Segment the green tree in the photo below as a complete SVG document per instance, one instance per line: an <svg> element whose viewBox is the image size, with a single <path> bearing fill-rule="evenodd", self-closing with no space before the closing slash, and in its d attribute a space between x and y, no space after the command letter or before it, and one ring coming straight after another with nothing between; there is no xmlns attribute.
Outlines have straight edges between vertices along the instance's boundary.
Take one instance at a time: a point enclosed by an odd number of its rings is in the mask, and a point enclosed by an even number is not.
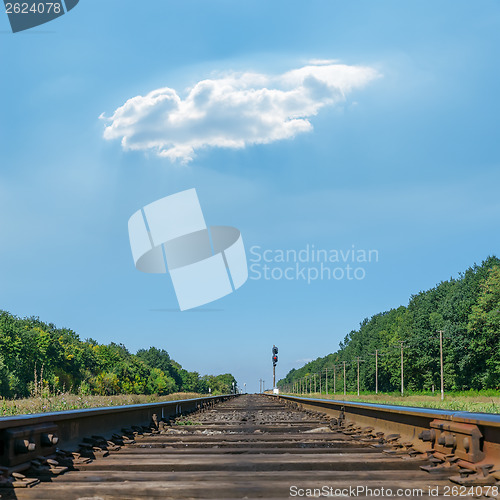
<svg viewBox="0 0 500 500"><path fill-rule="evenodd" d="M477 304L472 307L472 312L469 318L468 330L471 335L471 342L470 346L476 366L479 368L479 373L484 387L500 388L500 266L493 266L489 272L488 278L481 285L481 292L478 299Z"/></svg>

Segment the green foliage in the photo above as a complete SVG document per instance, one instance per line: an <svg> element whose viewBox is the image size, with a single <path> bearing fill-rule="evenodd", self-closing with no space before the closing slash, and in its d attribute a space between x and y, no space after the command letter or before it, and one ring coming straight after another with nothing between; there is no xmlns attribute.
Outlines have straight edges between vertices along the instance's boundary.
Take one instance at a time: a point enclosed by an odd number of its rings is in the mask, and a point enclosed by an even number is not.
<svg viewBox="0 0 500 500"><path fill-rule="evenodd" d="M481 292L478 299L477 304L473 305L468 324L468 332L470 336L470 349L475 363L480 369L477 374L478 382L487 387L498 387L500 383L500 267L496 266L491 269L487 278L480 286Z"/></svg>
<svg viewBox="0 0 500 500"><path fill-rule="evenodd" d="M217 375L219 376L207 375L201 378L204 383L206 387L211 389L211 394L227 394L232 392L234 382L235 391L237 387L235 378L230 374Z"/></svg>
<svg viewBox="0 0 500 500"><path fill-rule="evenodd" d="M336 387L337 393L343 391L343 362L346 362L346 386L348 391L354 390L357 385L357 369L356 358L360 357L360 386L362 390L375 391L375 351L378 350L378 386L380 391L389 392L400 390L401 360L400 342L404 343L404 369L405 391L430 391L433 385L438 391L440 386L440 355L438 330L444 330L443 350L445 387L449 391L500 389L500 259L491 256L479 266L475 265L459 275L458 279L451 278L426 291L412 296L407 307L401 307L377 314L361 323L359 329L349 333L340 344L338 351L313 361L298 369L291 370L286 377L278 382L279 388L290 387L301 379L303 389L307 377L307 393L311 383L314 391L314 374L322 373L323 385L325 380L325 369L329 369L328 389L331 394L334 386L333 371L335 366Z"/></svg>
<svg viewBox="0 0 500 500"><path fill-rule="evenodd" d="M213 393L230 392L234 378L230 374L200 377L199 372L189 372L171 359L167 351L154 347L140 350L135 354L130 353L124 345L113 343L102 345L91 339L81 341L78 335L71 330L44 323L37 318L18 318L4 311L0 311L0 397L9 398L46 395L69 391L83 395L149 394L166 395L178 391L204 393L211 387Z"/></svg>

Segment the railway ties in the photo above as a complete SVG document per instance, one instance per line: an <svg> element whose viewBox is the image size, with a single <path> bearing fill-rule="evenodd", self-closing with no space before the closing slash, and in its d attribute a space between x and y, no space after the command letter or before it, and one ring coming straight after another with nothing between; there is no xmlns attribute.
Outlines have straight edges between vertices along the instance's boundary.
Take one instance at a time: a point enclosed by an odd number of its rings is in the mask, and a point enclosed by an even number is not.
<svg viewBox="0 0 500 500"><path fill-rule="evenodd" d="M328 417L320 413L299 411L287 405L281 400L260 395L244 395L218 404L212 409L205 409L176 419L172 424L150 433L138 434L133 442L87 463L74 464L75 469L51 478L41 477L41 483L31 488L1 489L1 498L66 500L73 499L196 498L218 499L233 498L300 498L318 496L372 498L390 490L394 498L401 489L403 498L443 498L444 488L452 486L445 471L427 475L419 466L427 464L426 455L407 455L387 453L387 446L375 446L367 440L336 431ZM434 495L439 487L439 496Z"/></svg>

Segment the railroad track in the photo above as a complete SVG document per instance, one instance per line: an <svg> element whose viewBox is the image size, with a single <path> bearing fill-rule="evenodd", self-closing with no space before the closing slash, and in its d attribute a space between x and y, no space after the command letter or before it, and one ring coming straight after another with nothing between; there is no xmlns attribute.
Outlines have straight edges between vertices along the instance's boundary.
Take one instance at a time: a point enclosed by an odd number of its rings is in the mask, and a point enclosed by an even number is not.
<svg viewBox="0 0 500 500"><path fill-rule="evenodd" d="M451 483L449 478L461 470L455 463L435 458L435 450L429 453L418 450L398 434L379 431L369 426L362 427L346 422L345 417L318 402L291 398L279 398L261 395L245 395L213 404L209 402L185 404L191 413L181 415L177 406L174 416L160 419L155 414L151 428L138 427L125 429L110 439L96 436L85 438L78 453L57 451L51 458L34 458L29 468L23 470L12 484L0 489L1 498L36 499L66 499L203 498L211 499L242 498L298 498L322 496L368 498L378 497L423 498L453 498L478 496L487 493L494 498L496 485L467 486ZM467 488L468 495L461 495L454 488Z"/></svg>

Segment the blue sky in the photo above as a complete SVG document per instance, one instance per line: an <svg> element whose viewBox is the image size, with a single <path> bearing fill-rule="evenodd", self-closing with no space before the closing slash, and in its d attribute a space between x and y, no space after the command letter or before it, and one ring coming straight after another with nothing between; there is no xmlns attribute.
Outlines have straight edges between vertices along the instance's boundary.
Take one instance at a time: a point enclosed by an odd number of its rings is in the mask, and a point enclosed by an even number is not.
<svg viewBox="0 0 500 500"><path fill-rule="evenodd" d="M21 316L36 316L102 342L122 342L132 350L153 345L164 348L187 369L207 373L231 372L252 391L258 390L260 378L271 381L271 346L280 346L278 377L307 361L334 351L347 333L372 314L407 303L411 294L429 288L493 254L499 255L499 71L500 9L498 2L362 1L235 1L82 0L74 10L51 23L13 35L5 15L0 16L0 60L2 64L0 123L0 308ZM169 276L142 274L134 268L127 233L127 219L138 209L159 198L195 187L208 223L240 228L249 258L249 248L299 250L308 245L323 249L377 249L379 262L365 263L363 280L249 280L240 290L218 301L195 310L179 312ZM211 89L195 106L211 105L201 126L185 109L182 127L163 127L160 121L132 114L132 130L114 114L131 99L165 87L184 104L204 80ZM356 73L349 85L318 77L319 67L335 67L341 81L349 70ZM173 146L194 148L174 159L157 154ZM277 139L291 120L302 120L287 138ZM307 79L293 82L289 74L304 67ZM221 146L228 136L240 141L239 148ZM120 145L123 135L137 148L129 151ZM116 134L105 139L105 128L114 122ZM263 91L266 100L257 106L256 99ZM154 138L156 147L143 146Z"/></svg>

